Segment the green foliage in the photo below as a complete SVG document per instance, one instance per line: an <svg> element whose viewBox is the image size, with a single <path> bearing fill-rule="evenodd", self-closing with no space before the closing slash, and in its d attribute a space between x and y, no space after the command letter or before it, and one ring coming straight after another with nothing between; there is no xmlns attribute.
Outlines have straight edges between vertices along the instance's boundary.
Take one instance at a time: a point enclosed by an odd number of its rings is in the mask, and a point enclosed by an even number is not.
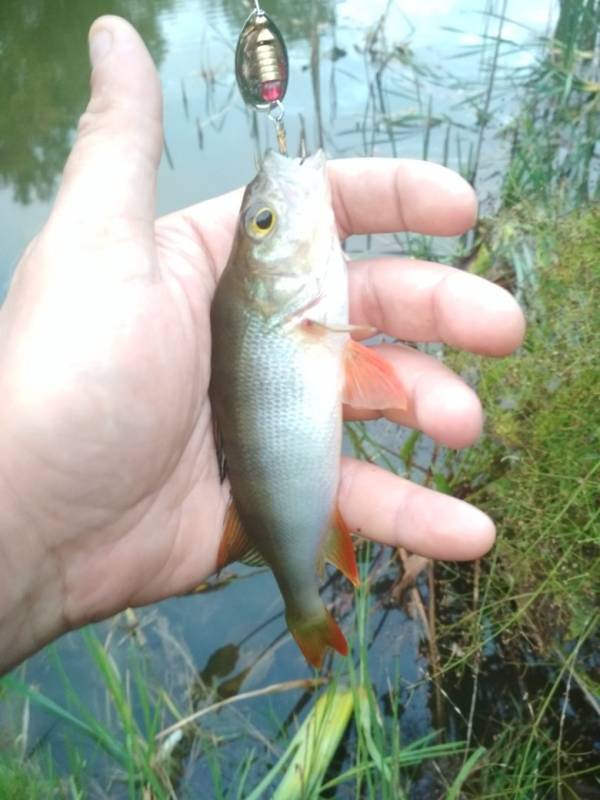
<svg viewBox="0 0 600 800"><path fill-rule="evenodd" d="M39 764L34 761L21 762L14 753L7 753L0 751L0 797L9 800L57 800L68 797L66 791L59 781L45 774Z"/></svg>
<svg viewBox="0 0 600 800"><path fill-rule="evenodd" d="M455 365L466 374L478 373L477 387L487 414L486 435L479 445L454 462L453 489L482 505L499 524L498 566L494 573L494 602L499 594L508 599L518 596L518 616L533 620L542 633L552 640L579 635L596 603L595 588L600 578L600 510L597 503L600 474L600 430L597 419L600 396L600 276L600 210L592 209L566 217L556 231L549 226L538 234L545 250L548 235L554 238L553 258L538 268L538 284L525 343L518 356L495 362L465 356L453 358ZM513 615L514 603L506 603L493 613L500 627ZM504 620L498 617L503 607Z"/></svg>
<svg viewBox="0 0 600 800"><path fill-rule="evenodd" d="M521 110L509 129L512 140L512 156L503 183L502 200L505 208L515 206L527 198L553 206L558 203L572 207L598 196L597 158L594 150L600 134L600 69L593 51L600 18L600 3L596 0L563 0L554 38L549 41L545 56L533 69L526 84Z"/></svg>
<svg viewBox="0 0 600 800"><path fill-rule="evenodd" d="M589 658L600 632L596 590L600 580L600 508L597 501L600 476L600 428L598 421L600 382L600 208L594 207L565 216L559 223L548 213L544 222L537 216L534 227L525 225L522 216L501 215L496 224L507 224L527 235L537 259L535 289L527 291L529 326L525 342L518 355L497 362L466 355L451 356L452 365L475 382L487 414L485 434L477 446L446 462L453 493L477 503L492 516L498 527L498 540L492 557L483 563L477 593L468 582L465 596L454 595L452 620L438 629L443 642L453 642L453 652L446 657L444 669L447 673L475 670L483 651L509 652L513 661L542 659L556 677L528 699L529 714L519 705L514 710L515 728L509 723L481 763L476 779L465 783L465 796L516 798L570 796L571 787L587 775L586 746L580 743L577 757L562 740L565 706L559 702L566 684L575 681L583 694L592 697L599 687L594 686ZM502 245L491 253L511 263L506 237L497 232L489 241ZM452 596L454 578L444 585ZM594 716L594 702L585 711Z"/></svg>
<svg viewBox="0 0 600 800"><path fill-rule="evenodd" d="M142 791L147 791L155 799L167 798L172 790L172 767L171 754L156 738L164 710L163 696L141 652L131 648L125 665L118 666L109 648L102 643L92 629L84 629L80 634L91 666L105 692L106 714L104 719L75 690L57 654L53 654L54 667L63 687L66 699L62 705L23 680L14 673L2 678L2 687L13 695L21 697L34 708L39 708L63 724L71 736L77 735L86 739L104 753L113 770L117 770L118 780L127 786L128 797L137 799Z"/></svg>

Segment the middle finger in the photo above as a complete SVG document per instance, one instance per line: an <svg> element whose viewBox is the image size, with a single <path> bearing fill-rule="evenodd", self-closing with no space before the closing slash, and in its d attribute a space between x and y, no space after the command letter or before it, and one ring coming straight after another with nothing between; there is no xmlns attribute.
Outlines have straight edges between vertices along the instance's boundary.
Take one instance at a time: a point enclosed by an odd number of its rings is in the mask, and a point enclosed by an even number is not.
<svg viewBox="0 0 600 800"><path fill-rule="evenodd" d="M524 318L520 308L512 296L504 289L482 278L455 268L435 263L404 258L383 257L367 261L349 262L350 317L353 324L370 325L398 339L426 342L443 342L451 346L481 354L500 356L510 353L520 344L524 331Z"/></svg>

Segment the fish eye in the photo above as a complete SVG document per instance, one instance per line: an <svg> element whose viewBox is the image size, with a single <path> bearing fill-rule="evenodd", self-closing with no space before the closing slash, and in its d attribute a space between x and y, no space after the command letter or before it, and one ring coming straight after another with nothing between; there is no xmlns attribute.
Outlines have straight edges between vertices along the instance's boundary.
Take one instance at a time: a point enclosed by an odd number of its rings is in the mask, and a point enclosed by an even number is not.
<svg viewBox="0 0 600 800"><path fill-rule="evenodd" d="M255 238L261 239L267 236L274 228L276 221L276 215L273 209L266 207L262 207L258 209L253 208L248 211L246 219L246 228L249 234Z"/></svg>
<svg viewBox="0 0 600 800"><path fill-rule="evenodd" d="M268 209L261 209L255 217L254 221L257 227L262 231L266 231L270 230L273 225L274 221L274 217L272 212Z"/></svg>

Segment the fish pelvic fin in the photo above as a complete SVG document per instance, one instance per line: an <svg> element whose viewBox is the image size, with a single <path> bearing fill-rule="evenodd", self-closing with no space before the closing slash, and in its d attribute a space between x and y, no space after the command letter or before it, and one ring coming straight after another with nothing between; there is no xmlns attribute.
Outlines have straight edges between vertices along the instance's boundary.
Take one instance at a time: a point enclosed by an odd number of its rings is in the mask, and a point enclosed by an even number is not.
<svg viewBox="0 0 600 800"><path fill-rule="evenodd" d="M332 517L330 531L326 540L323 554L325 560L332 564L356 587L360 585L360 580L357 567L351 533L337 507Z"/></svg>
<svg viewBox="0 0 600 800"><path fill-rule="evenodd" d="M317 669L321 668L324 656L328 647L332 648L345 657L348 653L348 645L344 635L332 616L324 605L320 616L306 619L286 611L286 620L290 631L308 663Z"/></svg>
<svg viewBox="0 0 600 800"><path fill-rule="evenodd" d="M233 501L231 501L225 514L224 527L217 558L217 572L227 565L236 561L240 561L251 566L261 566L266 563L263 557L249 539L247 535Z"/></svg>
<svg viewBox="0 0 600 800"><path fill-rule="evenodd" d="M343 402L357 408L381 410L390 409L405 410L408 406L408 396L405 388L396 374L391 364L387 361L372 348L363 345L353 340L349 340L346 346L344 356L345 378L345 385L343 395Z"/></svg>

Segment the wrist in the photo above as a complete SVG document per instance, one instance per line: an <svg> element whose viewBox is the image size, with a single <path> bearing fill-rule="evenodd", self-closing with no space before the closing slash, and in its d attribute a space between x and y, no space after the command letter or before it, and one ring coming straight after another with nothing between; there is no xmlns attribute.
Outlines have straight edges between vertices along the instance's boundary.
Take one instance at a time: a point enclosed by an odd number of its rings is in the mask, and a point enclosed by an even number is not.
<svg viewBox="0 0 600 800"><path fill-rule="evenodd" d="M64 602L60 566L57 558L45 547L41 531L36 529L35 523L29 523L12 508L5 487L0 480L0 674L6 672L53 639L66 632L67 626L63 613Z"/></svg>

